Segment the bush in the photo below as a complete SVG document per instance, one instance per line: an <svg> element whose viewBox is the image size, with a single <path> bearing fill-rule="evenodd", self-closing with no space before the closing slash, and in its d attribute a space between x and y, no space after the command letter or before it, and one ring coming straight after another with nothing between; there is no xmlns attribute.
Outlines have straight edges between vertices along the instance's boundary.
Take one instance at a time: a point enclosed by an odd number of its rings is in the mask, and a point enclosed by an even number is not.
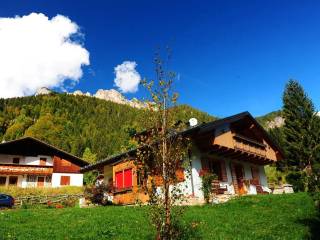
<svg viewBox="0 0 320 240"><path fill-rule="evenodd" d="M29 196L31 195L36 196L56 195L65 194L82 194L84 190L84 188L83 187L79 187L69 186L57 188L23 188L14 186L10 186L8 187L0 187L0 193L4 193L12 196L16 198L18 197Z"/></svg>
<svg viewBox="0 0 320 240"><path fill-rule="evenodd" d="M301 191L305 191L305 187L306 177L305 173L301 172L295 172L291 171L286 177L286 181L294 186L293 187L293 188L295 192Z"/></svg>
<svg viewBox="0 0 320 240"><path fill-rule="evenodd" d="M206 203L209 203L210 199L210 197L212 189L212 181L216 179L217 179L217 175L214 174L205 169L201 169L203 170L200 170L200 174L199 174L202 180L202 185L201 189L203 192Z"/></svg>

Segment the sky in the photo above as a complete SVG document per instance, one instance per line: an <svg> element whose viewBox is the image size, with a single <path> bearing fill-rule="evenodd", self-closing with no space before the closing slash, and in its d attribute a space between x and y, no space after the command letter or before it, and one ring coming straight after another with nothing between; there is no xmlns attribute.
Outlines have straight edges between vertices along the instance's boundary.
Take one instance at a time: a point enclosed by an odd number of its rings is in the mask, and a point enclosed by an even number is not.
<svg viewBox="0 0 320 240"><path fill-rule="evenodd" d="M149 1L145 0L133 1L100 1L96 0L84 1L0 0L0 72L0 97L31 95L40 86L50 87L62 91L80 91L94 93L99 89L118 89L128 98L146 98L146 91L138 84L142 78L153 79L155 75L153 61L156 50L168 46L172 49L172 60L169 67L179 75L174 85L180 95L179 103L188 104L212 115L222 117L246 111L258 116L280 109L282 105L281 97L286 83L290 78L298 80L315 103L316 109L320 108L319 92L320 88L320 1L274 1L270 0L226 1Z"/></svg>

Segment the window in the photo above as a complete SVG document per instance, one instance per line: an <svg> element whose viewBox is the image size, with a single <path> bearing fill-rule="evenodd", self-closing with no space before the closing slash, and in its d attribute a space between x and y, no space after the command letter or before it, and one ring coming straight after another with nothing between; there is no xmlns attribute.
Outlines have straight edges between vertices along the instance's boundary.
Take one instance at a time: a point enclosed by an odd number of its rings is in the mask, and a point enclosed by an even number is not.
<svg viewBox="0 0 320 240"><path fill-rule="evenodd" d="M3 200L8 199L8 196L4 195L0 195L0 200Z"/></svg>
<svg viewBox="0 0 320 240"><path fill-rule="evenodd" d="M6 181L7 177L5 176L0 176L0 186L2 186L6 185Z"/></svg>
<svg viewBox="0 0 320 240"><path fill-rule="evenodd" d="M220 161L215 161L211 159L209 159L208 164L209 164L209 168L210 172L211 172L217 175L219 180L222 180L222 176L221 167Z"/></svg>
<svg viewBox="0 0 320 240"><path fill-rule="evenodd" d="M40 164L41 166L45 166L46 164L47 159L45 158L40 158Z"/></svg>
<svg viewBox="0 0 320 240"><path fill-rule="evenodd" d="M132 187L132 169L126 169L115 173L116 185L116 187L117 189L130 188Z"/></svg>
<svg viewBox="0 0 320 240"><path fill-rule="evenodd" d="M61 176L60 183L61 186L66 186L70 185L70 176Z"/></svg>
<svg viewBox="0 0 320 240"><path fill-rule="evenodd" d="M36 187L37 180L37 176L35 175L27 175L27 186L30 187Z"/></svg>
<svg viewBox="0 0 320 240"><path fill-rule="evenodd" d="M46 184L47 183L51 183L52 179L52 177L50 176L46 176L45 179Z"/></svg>
<svg viewBox="0 0 320 240"><path fill-rule="evenodd" d="M16 176L9 176L9 185L17 185L18 181L18 177Z"/></svg>
<svg viewBox="0 0 320 240"><path fill-rule="evenodd" d="M33 183L37 182L37 176L33 175L27 175L27 183Z"/></svg>
<svg viewBox="0 0 320 240"><path fill-rule="evenodd" d="M14 159L13 157L13 164L19 164L20 162L20 158L15 157Z"/></svg>

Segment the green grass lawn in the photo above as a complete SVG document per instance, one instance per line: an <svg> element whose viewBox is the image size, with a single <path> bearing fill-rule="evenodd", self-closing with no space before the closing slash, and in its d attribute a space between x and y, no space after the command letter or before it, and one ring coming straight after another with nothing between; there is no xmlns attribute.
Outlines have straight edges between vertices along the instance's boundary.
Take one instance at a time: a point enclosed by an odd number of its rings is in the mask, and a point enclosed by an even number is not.
<svg viewBox="0 0 320 240"><path fill-rule="evenodd" d="M320 239L320 222L311 199L305 194L252 196L239 198L226 203L214 206L198 206L188 207L182 221L190 233L191 239L308 239ZM0 212L0 239L154 239L154 230L148 222L146 207L99 207L88 209L71 208L61 209L38 209L10 210Z"/></svg>

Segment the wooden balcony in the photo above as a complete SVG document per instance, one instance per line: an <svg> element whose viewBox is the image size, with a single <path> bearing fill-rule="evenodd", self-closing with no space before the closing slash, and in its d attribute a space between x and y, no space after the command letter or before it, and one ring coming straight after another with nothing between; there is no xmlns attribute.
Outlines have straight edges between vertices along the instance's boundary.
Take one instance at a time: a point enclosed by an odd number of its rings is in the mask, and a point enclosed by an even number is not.
<svg viewBox="0 0 320 240"><path fill-rule="evenodd" d="M238 134L237 134L233 136L234 140L234 147L236 150L240 150L249 153L264 157L267 155L266 147L264 144L254 140Z"/></svg>
<svg viewBox="0 0 320 240"><path fill-rule="evenodd" d="M213 145L211 151L208 153L213 154L215 154L222 157L242 161L250 162L256 164L268 164L272 162L273 162L273 160L267 158L266 154L262 155L262 154L253 153L246 150L234 148L230 148L223 146L217 145Z"/></svg>
<svg viewBox="0 0 320 240"><path fill-rule="evenodd" d="M26 174L33 175L51 175L53 172L53 167L51 166L42 166L34 165L36 166L28 165L24 165L6 164L1 164L0 167L0 174L11 175L15 175L13 174L20 175Z"/></svg>

